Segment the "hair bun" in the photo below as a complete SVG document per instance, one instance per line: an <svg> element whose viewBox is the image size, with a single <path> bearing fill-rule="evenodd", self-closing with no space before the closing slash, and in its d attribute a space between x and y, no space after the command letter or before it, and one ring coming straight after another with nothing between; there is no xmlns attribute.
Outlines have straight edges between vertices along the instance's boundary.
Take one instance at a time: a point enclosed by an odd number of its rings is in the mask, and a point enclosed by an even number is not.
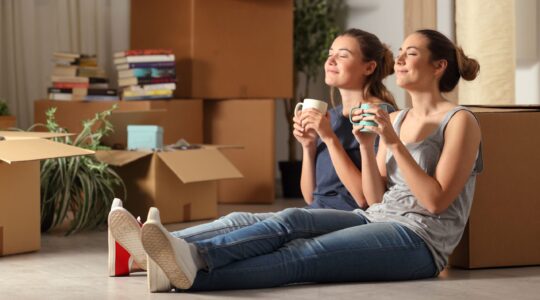
<svg viewBox="0 0 540 300"><path fill-rule="evenodd" d="M466 56L461 47L456 47L456 53L459 72L462 78L468 81L474 80L477 76L480 69L480 66L477 60L470 58Z"/></svg>
<svg viewBox="0 0 540 300"><path fill-rule="evenodd" d="M381 66L382 74L382 79L394 73L394 57L392 52L386 44L382 44L383 48L383 53L382 58L383 66Z"/></svg>

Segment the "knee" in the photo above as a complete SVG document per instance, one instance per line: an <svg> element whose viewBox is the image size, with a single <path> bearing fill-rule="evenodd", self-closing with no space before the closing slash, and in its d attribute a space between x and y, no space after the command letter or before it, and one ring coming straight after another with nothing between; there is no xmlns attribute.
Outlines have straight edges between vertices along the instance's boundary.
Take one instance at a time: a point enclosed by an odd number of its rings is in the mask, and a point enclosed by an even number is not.
<svg viewBox="0 0 540 300"><path fill-rule="evenodd" d="M235 226L240 225L245 225L253 223L252 219L252 215L251 213L243 212L233 212L221 218L218 221Z"/></svg>
<svg viewBox="0 0 540 300"><path fill-rule="evenodd" d="M291 224L292 225L302 222L309 213L306 209L300 208L288 208L278 213L278 218L280 219L287 224Z"/></svg>

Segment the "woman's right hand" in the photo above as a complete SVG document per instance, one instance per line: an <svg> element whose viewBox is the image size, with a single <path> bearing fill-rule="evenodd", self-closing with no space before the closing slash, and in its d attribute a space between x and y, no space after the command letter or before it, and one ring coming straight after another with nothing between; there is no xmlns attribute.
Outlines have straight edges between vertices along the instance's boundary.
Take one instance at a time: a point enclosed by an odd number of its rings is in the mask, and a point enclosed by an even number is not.
<svg viewBox="0 0 540 300"><path fill-rule="evenodd" d="M318 136L315 130L311 129L306 130L302 125L300 119L300 115L293 117L293 134L297 141L301 144L304 149L307 148L315 147Z"/></svg>

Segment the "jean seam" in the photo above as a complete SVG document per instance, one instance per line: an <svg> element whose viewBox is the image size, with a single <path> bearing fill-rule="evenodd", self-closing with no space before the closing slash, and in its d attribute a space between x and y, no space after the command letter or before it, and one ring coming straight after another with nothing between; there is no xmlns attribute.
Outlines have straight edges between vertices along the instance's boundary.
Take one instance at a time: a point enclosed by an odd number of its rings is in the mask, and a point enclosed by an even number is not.
<svg viewBox="0 0 540 300"><path fill-rule="evenodd" d="M190 238L199 235L206 234L212 232L220 231L221 230L235 228L240 229L248 226L252 224L241 224L237 225L225 226L218 229L212 229L195 233L188 235L182 235L182 237L180 238L185 239Z"/></svg>

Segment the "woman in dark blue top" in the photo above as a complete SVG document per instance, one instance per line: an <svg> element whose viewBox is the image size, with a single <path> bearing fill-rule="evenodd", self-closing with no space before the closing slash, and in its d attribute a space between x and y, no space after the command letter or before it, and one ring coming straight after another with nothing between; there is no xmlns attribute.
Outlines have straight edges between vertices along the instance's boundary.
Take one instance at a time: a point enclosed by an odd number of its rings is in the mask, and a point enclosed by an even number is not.
<svg viewBox="0 0 540 300"><path fill-rule="evenodd" d="M342 104L329 111L326 115L315 109L303 109L301 115L294 117L294 135L301 144L303 151L303 159L301 183L301 188L303 196L310 208L330 208L344 210L351 210L359 208L367 209L367 203L362 190L361 181L359 145L351 135L352 125L349 121L349 114L352 108L356 107L363 103L387 103L396 108L394 99L382 82L384 78L393 73L393 57L391 51L374 35L358 29L350 29L335 39L329 51L327 60L325 64L325 83L333 89L338 89L342 100Z"/></svg>

